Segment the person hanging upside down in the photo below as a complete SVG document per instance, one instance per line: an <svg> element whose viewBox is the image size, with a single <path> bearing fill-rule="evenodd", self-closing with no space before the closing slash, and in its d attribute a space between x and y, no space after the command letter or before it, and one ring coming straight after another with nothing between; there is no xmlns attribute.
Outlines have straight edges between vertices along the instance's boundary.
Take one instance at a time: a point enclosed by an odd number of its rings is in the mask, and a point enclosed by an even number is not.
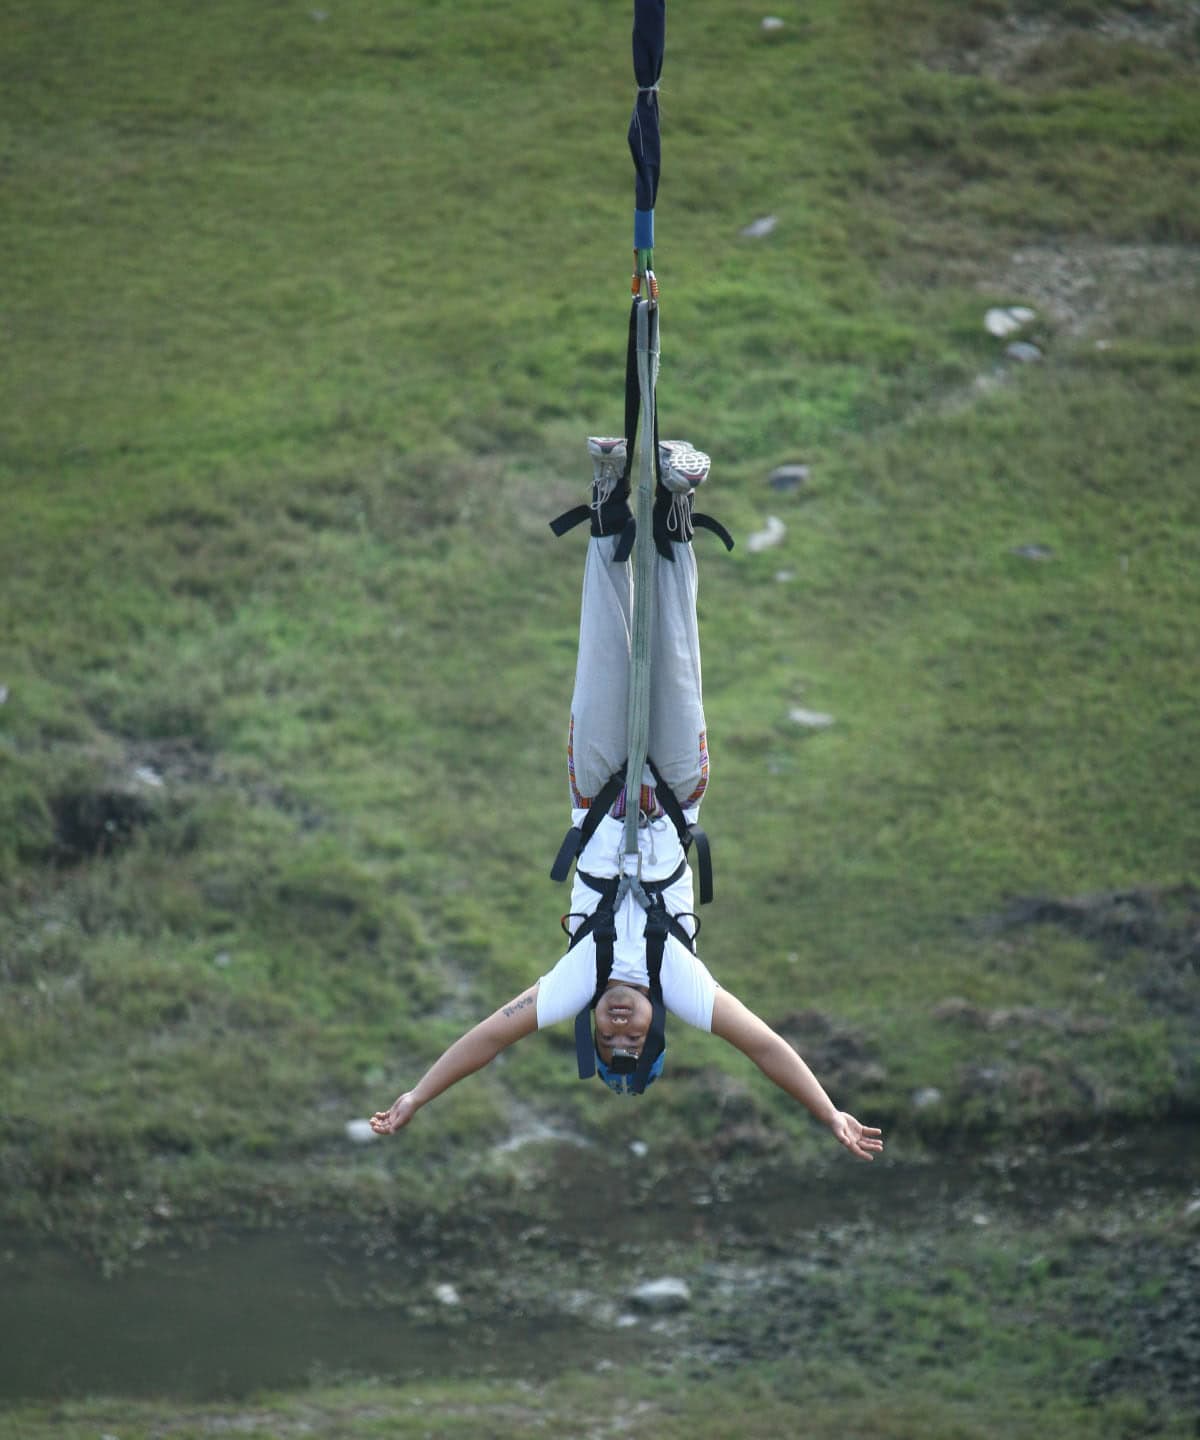
<svg viewBox="0 0 1200 1440"><path fill-rule="evenodd" d="M580 1076L596 1073L618 1093L640 1093L661 1074L664 1060L663 1020L666 1011L727 1041L753 1061L766 1077L807 1108L853 1155L870 1161L883 1147L881 1132L838 1109L794 1047L716 980L695 952L696 920L688 850L694 837L700 860L702 899L707 897L707 844L695 827L709 777L697 612L697 570L691 539L695 523L721 529L693 511L694 489L708 476L709 458L682 441L659 444L658 484L654 504L653 603L647 760L639 788L638 875L630 876L625 849L627 718L634 580L628 555L631 522L625 440L594 437L588 443L594 469L592 504L556 521L558 531L587 516L591 527L583 578L579 647L568 735L568 776L574 824L555 867L555 878L564 878L572 858L577 861L566 928L571 947L551 970L453 1043L412 1088L370 1120L376 1134L393 1134L451 1085L484 1067L508 1046L540 1029L575 1017Z"/></svg>

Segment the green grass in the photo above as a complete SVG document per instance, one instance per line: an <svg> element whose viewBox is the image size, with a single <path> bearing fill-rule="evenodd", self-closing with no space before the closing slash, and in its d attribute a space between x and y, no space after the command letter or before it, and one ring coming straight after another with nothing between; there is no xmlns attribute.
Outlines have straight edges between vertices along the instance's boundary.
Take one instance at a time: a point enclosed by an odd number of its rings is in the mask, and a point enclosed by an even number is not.
<svg viewBox="0 0 1200 1440"><path fill-rule="evenodd" d="M373 1385L341 1386L308 1394L258 1397L252 1404L164 1410L162 1406L100 1401L25 1408L0 1419L0 1435L36 1440L52 1435L67 1440L86 1440L107 1430L132 1440L148 1440L163 1433L164 1422L178 1440L200 1440L231 1421L251 1440L283 1440L315 1430L336 1440L366 1440L383 1435L401 1440L462 1440L485 1433L493 1440L522 1440L529 1435L583 1433L604 1440L623 1432L605 1417L614 1409L612 1379L570 1376L543 1387L457 1382L453 1389ZM651 1423L664 1440L724 1440L732 1423L747 1440L766 1440L799 1427L814 1440L830 1440L849 1435L895 1440L986 1440L998 1433L1029 1440L1049 1434L1068 1440L1116 1440L1145 1433L1182 1438L1190 1433L1182 1422L1164 1421L1142 1402L1115 1402L1083 1413L1059 1404L1033 1404L1017 1394L987 1408L982 1416L970 1386L960 1386L949 1398L897 1396L868 1373L849 1368L831 1397L828 1375L781 1381L776 1373L756 1370L700 1385L666 1386L660 1376L623 1376L628 1408L642 1425ZM598 1418L580 1432L580 1401Z"/></svg>
<svg viewBox="0 0 1200 1440"><path fill-rule="evenodd" d="M379 1167L425 1168L433 1196L527 1105L606 1138L626 1117L572 1081L565 1036L534 1042L421 1117L387 1161L345 1162L342 1122L385 1103L469 1022L552 964L563 897L544 877L566 821L562 761L582 540L552 540L544 522L584 493L583 435L619 424L629 221L627 17L621 7L456 4L338 9L222 3L144 7L54 0L1 15L0 490L0 1161L5 1213L115 1246L162 1192L184 1213L257 1215L265 1205L390 1207ZM704 819L716 845L718 897L701 948L718 977L773 1021L814 1009L850 1032L875 1067L836 1093L912 1136L1128 1121L1196 1107L1195 981L1172 971L1169 1004L1145 982L1160 956L1043 926L998 934L985 925L1015 896L1194 886L1200 844L1195 616L1198 612L1197 37L1181 6L1069 6L1037 43L990 63L1029 15L1006 4L813 0L771 42L750 5L692 4L670 14L658 259L664 298L663 427L713 452L712 510L743 538L775 513L788 525L783 546L759 555L704 547L701 603L714 780ZM682 1153L720 1127L705 1102L714 1070L736 1074L762 1124L804 1144L805 1122L708 1038L679 1032L654 1123ZM1034 303L1041 365L1008 365L981 323L987 305ZM828 1433L924 1434L922 1414L857 1395ZM1059 1018L973 1029L938 1008L956 996L985 1011L1041 1009ZM1065 258L1091 287L1012 267L1022 247ZM771 465L799 457L813 466L810 488L789 497L765 487ZM1099 21L1130 16L1173 31L1170 45L1113 36ZM834 714L832 729L809 735L788 719L797 704ZM768 212L779 226L755 243L740 228ZM945 1100L919 1113L912 1093L935 1085Z"/></svg>

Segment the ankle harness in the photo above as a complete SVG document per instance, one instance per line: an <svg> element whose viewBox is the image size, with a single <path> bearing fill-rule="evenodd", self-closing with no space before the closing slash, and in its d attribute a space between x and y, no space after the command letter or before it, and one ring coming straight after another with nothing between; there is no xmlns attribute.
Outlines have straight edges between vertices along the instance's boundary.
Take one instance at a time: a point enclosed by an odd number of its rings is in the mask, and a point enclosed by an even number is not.
<svg viewBox="0 0 1200 1440"><path fill-rule="evenodd" d="M637 320L638 302L635 298L630 314L625 381L625 422L626 454L625 467L616 491L599 506L579 505L563 513L549 523L555 536L561 536L590 519L592 537L619 534L613 560L628 561L636 536L636 521L629 508L630 477L641 410L641 396L637 364ZM654 408L654 449L656 484L653 513L653 536L656 548L667 561L674 562L672 542L690 542L695 529L702 528L716 533L729 551L735 543L727 528L712 517L693 510L694 491L684 495L672 493L662 484L657 406ZM656 311L652 324L657 325Z"/></svg>

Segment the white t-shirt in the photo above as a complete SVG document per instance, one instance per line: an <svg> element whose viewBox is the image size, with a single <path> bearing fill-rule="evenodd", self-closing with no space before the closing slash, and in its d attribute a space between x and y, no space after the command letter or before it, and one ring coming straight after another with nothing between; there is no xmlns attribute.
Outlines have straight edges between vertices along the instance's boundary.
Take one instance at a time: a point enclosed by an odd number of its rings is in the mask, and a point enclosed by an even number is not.
<svg viewBox="0 0 1200 1440"><path fill-rule="evenodd" d="M683 943L669 933L665 940L661 980L666 1010L699 1029L710 1030L717 983L707 968ZM539 1029L573 1017L590 1003L596 984L595 938L590 934L566 953L549 973L540 978L537 996L537 1018ZM610 978L644 986L649 984L644 938L646 913L633 895L628 893L617 913L613 964ZM674 825L667 817L642 825L639 836L643 880L666 880L684 857ZM624 821L605 816L579 860L577 867L601 879L621 874L624 846ZM688 866L678 880L662 893L668 914L687 916L694 910L693 879ZM601 897L575 875L571 898L571 914L586 917L596 910ZM573 813L574 824L581 824L588 811L579 809ZM692 928L688 918L682 919L683 926Z"/></svg>

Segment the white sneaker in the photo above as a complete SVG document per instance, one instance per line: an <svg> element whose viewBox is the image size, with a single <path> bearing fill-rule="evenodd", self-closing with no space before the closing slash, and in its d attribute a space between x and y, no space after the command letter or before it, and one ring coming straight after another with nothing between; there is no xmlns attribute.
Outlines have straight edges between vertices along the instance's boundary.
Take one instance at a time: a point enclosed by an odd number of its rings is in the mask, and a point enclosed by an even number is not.
<svg viewBox="0 0 1200 1440"><path fill-rule="evenodd" d="M593 463L593 491L592 508L598 510L613 494L624 473L627 453L626 440L621 437L593 437L588 438L588 451Z"/></svg>
<svg viewBox="0 0 1200 1440"><path fill-rule="evenodd" d="M687 441L659 441L659 457L662 485L673 494L688 495L707 479L711 463L709 455L695 449Z"/></svg>

